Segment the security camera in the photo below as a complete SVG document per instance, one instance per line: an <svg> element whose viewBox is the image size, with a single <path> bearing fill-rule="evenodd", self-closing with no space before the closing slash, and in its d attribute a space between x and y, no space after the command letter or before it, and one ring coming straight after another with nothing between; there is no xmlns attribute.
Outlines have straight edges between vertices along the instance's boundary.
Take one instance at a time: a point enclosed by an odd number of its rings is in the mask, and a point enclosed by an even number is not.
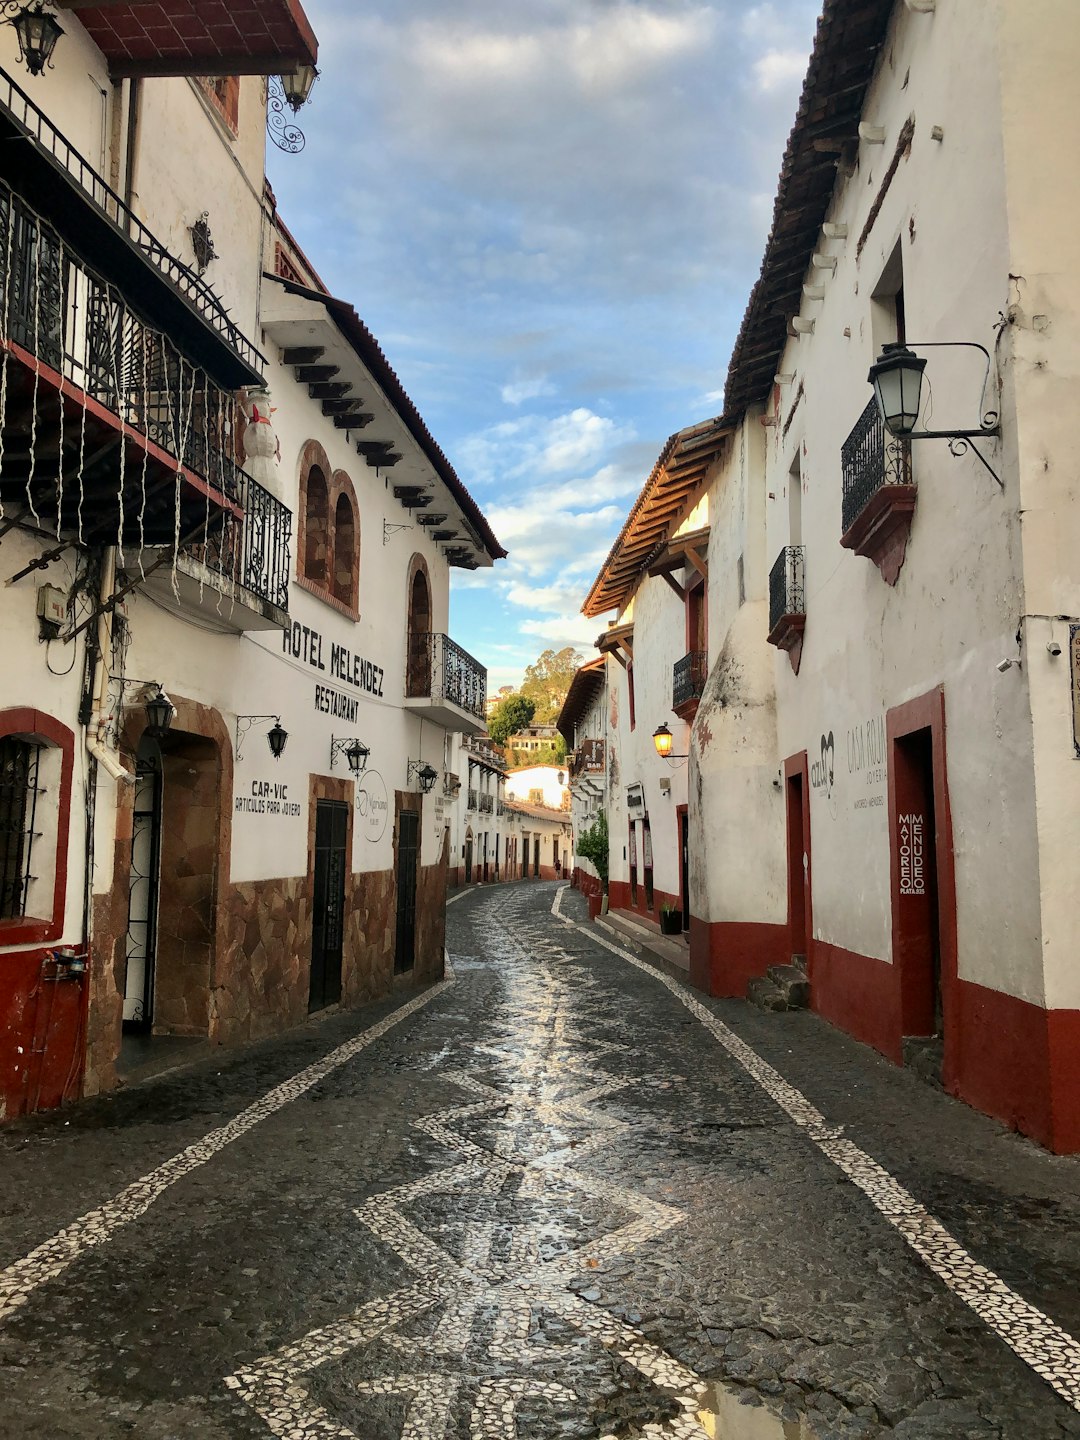
<svg viewBox="0 0 1080 1440"><path fill-rule="evenodd" d="M997 663L996 668L1000 673L1005 673L1017 663L1013 658L1004 658Z"/></svg>
<svg viewBox="0 0 1080 1440"><path fill-rule="evenodd" d="M1046 646L1047 653L1051 656L1055 657L1061 655L1061 647L1059 643L1052 640Z"/></svg>

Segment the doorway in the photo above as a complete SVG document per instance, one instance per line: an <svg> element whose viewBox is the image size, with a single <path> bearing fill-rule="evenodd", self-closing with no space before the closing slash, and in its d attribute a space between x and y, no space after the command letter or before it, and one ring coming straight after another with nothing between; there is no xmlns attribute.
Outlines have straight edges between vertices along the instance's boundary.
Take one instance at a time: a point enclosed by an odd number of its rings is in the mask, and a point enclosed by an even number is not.
<svg viewBox="0 0 1080 1440"><path fill-rule="evenodd" d="M690 926L690 885L689 862L689 823L687 806L679 806L677 810L677 826L680 860L680 903L682 918L682 930L688 933Z"/></svg>
<svg viewBox="0 0 1080 1440"><path fill-rule="evenodd" d="M638 901L637 864L637 844L636 825L634 820L630 820L629 825L629 885L631 906L636 908Z"/></svg>
<svg viewBox="0 0 1080 1440"><path fill-rule="evenodd" d="M345 885L349 806L341 801L318 800L316 811L311 961L309 988L309 1013L340 1002L341 992L345 897Z"/></svg>
<svg viewBox="0 0 1080 1440"><path fill-rule="evenodd" d="M162 764L160 747L156 740L144 736L139 743L136 760L131 859L129 879L129 907L126 940L126 970L123 1011L123 1030L125 1034L149 1034L153 1025L162 810Z"/></svg>
<svg viewBox="0 0 1080 1440"><path fill-rule="evenodd" d="M397 925L394 970L397 975L413 968L415 962L417 873L419 841L419 813L410 811L401 811L399 818L397 870Z"/></svg>
<svg viewBox="0 0 1080 1440"><path fill-rule="evenodd" d="M899 967L903 1037L940 1038L943 1024L941 943L933 741L931 729L923 728L894 739L892 758L897 809L892 840L893 856L893 887L896 906L894 958Z"/></svg>
<svg viewBox="0 0 1080 1440"><path fill-rule="evenodd" d="M809 817L807 805L807 759L804 753L785 762L787 879L788 899L788 952L791 962L805 966L808 960L809 938L812 932L811 913L811 862Z"/></svg>
<svg viewBox="0 0 1080 1440"><path fill-rule="evenodd" d="M473 875L473 838L470 833L466 838L464 851L465 883L468 885L472 883Z"/></svg>
<svg viewBox="0 0 1080 1440"><path fill-rule="evenodd" d="M541 873L541 836L534 836L533 871L534 877L539 877Z"/></svg>
<svg viewBox="0 0 1080 1440"><path fill-rule="evenodd" d="M432 611L430 590L426 573L422 568L417 568L412 578L409 595L407 676L407 695L411 697L422 697L431 695L432 667L431 637L432 625Z"/></svg>

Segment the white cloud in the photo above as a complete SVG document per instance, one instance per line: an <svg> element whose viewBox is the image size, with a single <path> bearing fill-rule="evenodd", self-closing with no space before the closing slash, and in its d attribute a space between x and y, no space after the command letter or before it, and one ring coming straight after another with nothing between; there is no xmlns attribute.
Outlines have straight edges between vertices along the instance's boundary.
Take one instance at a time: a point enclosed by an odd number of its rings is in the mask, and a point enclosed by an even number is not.
<svg viewBox="0 0 1080 1440"><path fill-rule="evenodd" d="M801 50L780 50L770 49L753 64L753 72L758 90L766 94L772 94L779 91L787 92L801 83L807 64L807 54Z"/></svg>
<svg viewBox="0 0 1080 1440"><path fill-rule="evenodd" d="M545 375L536 377L516 380L503 385L500 390L501 399L508 405L517 406L525 401L554 394L555 388Z"/></svg>
<svg viewBox="0 0 1080 1440"><path fill-rule="evenodd" d="M603 629L603 622L576 614L541 620L525 620L520 627L521 633L534 637L555 648L560 648L570 645L590 653L596 640Z"/></svg>

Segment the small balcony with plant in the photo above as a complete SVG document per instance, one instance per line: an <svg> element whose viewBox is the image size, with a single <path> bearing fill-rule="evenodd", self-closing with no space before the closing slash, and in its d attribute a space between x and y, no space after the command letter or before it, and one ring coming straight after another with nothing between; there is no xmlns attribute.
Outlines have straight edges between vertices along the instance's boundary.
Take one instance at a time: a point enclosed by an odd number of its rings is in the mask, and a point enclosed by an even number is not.
<svg viewBox="0 0 1080 1440"><path fill-rule="evenodd" d="M785 546L780 552L770 571L769 591L770 609L768 643L787 652L794 673L798 675L806 620L805 607L805 546Z"/></svg>

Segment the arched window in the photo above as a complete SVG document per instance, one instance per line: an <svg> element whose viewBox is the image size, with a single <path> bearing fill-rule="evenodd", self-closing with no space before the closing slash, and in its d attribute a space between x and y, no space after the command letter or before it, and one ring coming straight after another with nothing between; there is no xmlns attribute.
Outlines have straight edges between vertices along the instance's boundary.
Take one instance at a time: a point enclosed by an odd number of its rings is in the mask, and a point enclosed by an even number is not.
<svg viewBox="0 0 1080 1440"><path fill-rule="evenodd" d="M333 595L341 603L354 611L358 607L359 535L354 504L351 493L351 485L342 473L335 477L335 488L348 484L349 489L341 488L338 494L334 511L333 568Z"/></svg>
<svg viewBox="0 0 1080 1440"><path fill-rule="evenodd" d="M74 754L74 733L52 717L30 708L0 709L0 945L58 939L64 927L70 809Z"/></svg>
<svg viewBox="0 0 1080 1440"><path fill-rule="evenodd" d="M297 579L305 589L355 621L359 618L360 517L353 482L344 470L333 471L325 449L312 439L304 447L300 460L297 559Z"/></svg>
<svg viewBox="0 0 1080 1440"><path fill-rule="evenodd" d="M312 466L307 473L304 503L305 532L303 560L303 568L306 578L318 585L328 584L330 548L329 495L326 478L319 466Z"/></svg>
<svg viewBox="0 0 1080 1440"><path fill-rule="evenodd" d="M412 696L430 696L432 659L431 646L432 614L430 588L425 566L420 557L414 557L412 577L409 590L407 678L407 695Z"/></svg>

